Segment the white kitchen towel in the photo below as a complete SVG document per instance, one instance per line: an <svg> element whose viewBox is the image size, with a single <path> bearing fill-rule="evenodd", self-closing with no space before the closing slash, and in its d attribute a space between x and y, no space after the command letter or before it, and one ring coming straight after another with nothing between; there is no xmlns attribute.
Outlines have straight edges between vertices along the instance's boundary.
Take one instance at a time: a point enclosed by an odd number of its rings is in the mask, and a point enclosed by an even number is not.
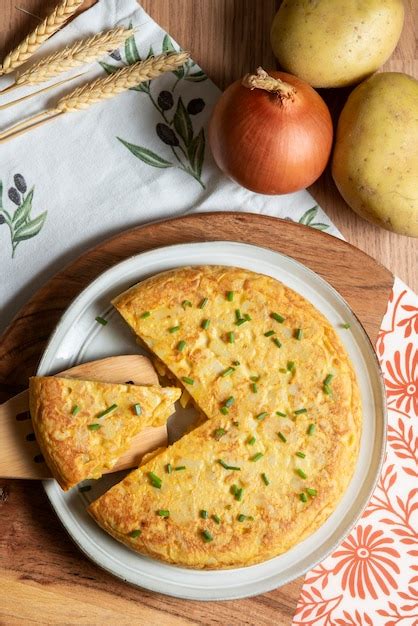
<svg viewBox="0 0 418 626"><path fill-rule="evenodd" d="M339 236L338 232L307 191L281 196L267 196L251 193L225 177L214 164L206 140L208 118L221 92L192 60L184 67L136 89L82 111L65 115L31 132L0 145L0 279L1 331L24 303L49 277L88 248L113 234L142 223L198 211L247 211L293 219ZM34 98L0 113L0 129L54 104L58 96L87 80L150 54L180 47L144 11L135 0L100 0L96 5L79 16L43 46L37 57L83 37L116 26L133 24L137 29L136 35L115 54L89 66L87 74L58 90ZM10 76L1 79L0 89L12 81ZM31 87L12 93L21 96L35 88ZM0 104L8 99L0 94ZM180 42L186 50L189 44Z"/></svg>

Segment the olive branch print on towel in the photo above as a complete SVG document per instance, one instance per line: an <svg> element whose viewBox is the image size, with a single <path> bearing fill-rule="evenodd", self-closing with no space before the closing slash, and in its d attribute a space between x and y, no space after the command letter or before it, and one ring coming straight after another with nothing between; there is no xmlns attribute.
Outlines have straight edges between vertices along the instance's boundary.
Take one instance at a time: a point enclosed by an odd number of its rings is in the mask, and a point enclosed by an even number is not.
<svg viewBox="0 0 418 626"><path fill-rule="evenodd" d="M151 89L151 81L145 82L131 89L147 95L150 101L161 117L161 121L156 124L155 130L158 137L171 153L168 158L162 156L144 146L133 144L120 137L118 139L133 155L148 165L161 169L176 167L191 176L205 189L201 176L205 153L205 135L203 126L196 134L193 127L192 117L202 112L205 106L203 98L196 98L191 100L185 105L181 96L176 96L174 92L180 81L200 82L207 79L205 73L199 69L193 61L189 59L183 66L173 71L174 81L171 90L163 90L155 97ZM137 48L134 35L126 39L123 55L118 51L112 52L111 57L116 60L128 65L142 60ZM170 38L166 33L162 43L162 53L176 52ZM108 74L114 73L121 66L102 62L101 65ZM154 52L151 47L146 58L153 56Z"/></svg>
<svg viewBox="0 0 418 626"><path fill-rule="evenodd" d="M3 202L3 185L0 179L0 225L7 225L9 229L12 251L11 255L14 259L16 249L20 242L33 238L40 232L43 226L47 215L47 210L35 217L31 216L34 191L34 186L27 193L27 185L24 177L19 173L14 176L14 185L9 188L7 194L9 199L16 207L13 212L5 208Z"/></svg>

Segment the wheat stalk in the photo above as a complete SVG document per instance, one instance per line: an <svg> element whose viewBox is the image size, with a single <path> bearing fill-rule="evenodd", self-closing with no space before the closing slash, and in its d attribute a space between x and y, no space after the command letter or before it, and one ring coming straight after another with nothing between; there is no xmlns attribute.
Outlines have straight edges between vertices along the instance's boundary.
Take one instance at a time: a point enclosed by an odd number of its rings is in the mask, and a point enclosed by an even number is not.
<svg viewBox="0 0 418 626"><path fill-rule="evenodd" d="M120 93L133 87L140 83L153 79L168 71L172 71L184 64L189 57L189 53L185 52L180 53L162 54L133 64L123 68L104 78L99 78L76 89L72 92L59 100L55 108L56 111L61 113L75 111L86 108L99 101L113 97Z"/></svg>
<svg viewBox="0 0 418 626"><path fill-rule="evenodd" d="M17 76L16 80L16 84L20 85L25 84L35 84L44 82L62 73L74 68L91 62L102 56L108 51L112 51L119 47L121 43L134 33L134 29L130 28L120 27L108 31L99 33L89 38L77 41L72 45L40 59L37 63L31 66L25 71Z"/></svg>
<svg viewBox="0 0 418 626"><path fill-rule="evenodd" d="M52 13L40 24L13 50L6 56L0 68L0 74L6 74L10 73L29 59L42 43L58 30L78 8L84 0L62 0Z"/></svg>

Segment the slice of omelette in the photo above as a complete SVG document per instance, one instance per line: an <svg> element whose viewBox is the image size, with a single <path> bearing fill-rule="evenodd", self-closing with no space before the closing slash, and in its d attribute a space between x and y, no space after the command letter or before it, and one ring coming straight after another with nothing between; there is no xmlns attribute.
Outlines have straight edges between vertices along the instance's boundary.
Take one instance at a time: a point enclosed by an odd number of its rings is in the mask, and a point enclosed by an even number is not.
<svg viewBox="0 0 418 626"><path fill-rule="evenodd" d="M137 551L171 563L196 568L223 568L253 564L280 554L317 529L333 511L351 479L358 455L362 420L358 387L350 359L330 323L305 299L273 278L239 268L209 266L182 268L160 274L142 282L116 298L114 305L144 343L184 387L209 420L128 476L90 506L91 514L105 530Z"/></svg>
<svg viewBox="0 0 418 626"><path fill-rule="evenodd" d="M37 441L49 467L62 488L66 490L87 478L99 478L105 469L111 469L122 454L129 449L131 439L145 428L164 425L174 409L173 405L180 395L180 390L175 388L162 388L158 386L137 386L129 384L114 384L55 377L32 377L29 384L30 410Z"/></svg>

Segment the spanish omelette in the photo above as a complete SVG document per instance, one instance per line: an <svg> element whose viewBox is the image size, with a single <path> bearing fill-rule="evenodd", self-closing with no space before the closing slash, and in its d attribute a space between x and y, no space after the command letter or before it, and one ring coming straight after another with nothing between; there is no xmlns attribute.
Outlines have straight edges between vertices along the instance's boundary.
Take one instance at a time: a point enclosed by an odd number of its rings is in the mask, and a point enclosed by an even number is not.
<svg viewBox="0 0 418 626"><path fill-rule="evenodd" d="M116 298L113 303L140 339L186 389L208 421L144 464L90 505L89 512L106 531L138 552L178 565L197 568L225 568L254 564L282 553L316 530L335 508L351 479L358 455L362 420L359 390L349 357L331 325L308 301L273 278L237 268L213 266L179 268L147 279Z"/></svg>
<svg viewBox="0 0 418 626"><path fill-rule="evenodd" d="M180 397L180 390L175 388L162 388L158 386L137 386L130 384L116 384L57 377L30 377L29 386L30 411L36 438L45 459L54 476L65 491L84 479L100 477L105 469L111 469L118 459L129 447L133 437L147 427L156 427L165 424L169 416L174 410L173 404Z"/></svg>

